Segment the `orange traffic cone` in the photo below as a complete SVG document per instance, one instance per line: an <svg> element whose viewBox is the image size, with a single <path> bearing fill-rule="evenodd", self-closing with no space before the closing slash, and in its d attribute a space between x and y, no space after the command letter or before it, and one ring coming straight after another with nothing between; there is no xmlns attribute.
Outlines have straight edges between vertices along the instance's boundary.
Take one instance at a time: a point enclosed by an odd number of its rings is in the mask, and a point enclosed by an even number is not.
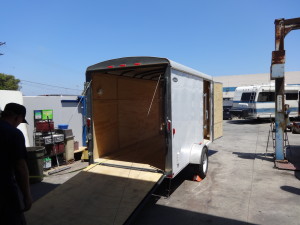
<svg viewBox="0 0 300 225"><path fill-rule="evenodd" d="M199 182L203 181L202 180L199 175L194 175L193 180L194 181Z"/></svg>

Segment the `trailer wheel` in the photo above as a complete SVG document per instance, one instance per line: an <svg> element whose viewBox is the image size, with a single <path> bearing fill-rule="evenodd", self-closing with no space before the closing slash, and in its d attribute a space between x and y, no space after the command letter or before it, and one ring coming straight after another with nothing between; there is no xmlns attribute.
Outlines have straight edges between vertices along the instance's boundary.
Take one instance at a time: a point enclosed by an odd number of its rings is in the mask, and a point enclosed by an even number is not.
<svg viewBox="0 0 300 225"><path fill-rule="evenodd" d="M208 169L208 148L206 147L204 147L202 152L200 160L200 164L195 164L193 165L194 171L195 174L199 175L201 179L204 179L206 177Z"/></svg>

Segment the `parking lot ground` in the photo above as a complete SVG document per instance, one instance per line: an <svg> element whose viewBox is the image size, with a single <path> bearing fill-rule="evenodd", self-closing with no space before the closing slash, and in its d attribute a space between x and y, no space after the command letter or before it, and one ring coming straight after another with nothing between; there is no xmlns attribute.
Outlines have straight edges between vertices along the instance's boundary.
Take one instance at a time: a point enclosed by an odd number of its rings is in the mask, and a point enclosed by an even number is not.
<svg viewBox="0 0 300 225"><path fill-rule="evenodd" d="M153 196L139 213L132 223L136 225L170 224L175 225L187 224L191 225L206 224L214 225L218 224L222 225L231 224L235 225L242 224L266 224L275 225L280 224L299 225L300 217L300 171L282 170L274 168L272 140L270 140L268 149L266 150L270 123L246 120L232 120L224 122L223 137L211 144L209 152L209 169L207 177L201 182L192 182L188 168L183 171L172 180L171 193L169 198ZM77 161L69 169L53 175L47 175L41 183L31 185L32 193L36 200L77 174L89 163ZM290 160L300 160L300 134L287 133L292 151L286 151ZM158 191L165 194L168 183L164 182Z"/></svg>
<svg viewBox="0 0 300 225"><path fill-rule="evenodd" d="M44 171L44 177L42 181L43 182L35 183L30 185L32 196L34 201L38 200L40 198L48 193L74 176L78 174L81 170L87 166L88 166L88 162L82 162L78 160L74 162L75 163L60 166L59 168L70 167L69 169L50 175L48 175L48 172L53 171L58 169L58 167L54 167L53 169Z"/></svg>
<svg viewBox="0 0 300 225"><path fill-rule="evenodd" d="M281 170L274 168L272 140L270 140L268 149L266 149L270 125L268 122L261 121L241 120L233 120L229 121L224 121L224 127L223 137L210 144L209 170L206 178L200 182L195 182L188 180L181 180L179 185L169 198L153 198L139 214L134 223L135 224L208 224L268 224L272 225L281 224L299 224L300 218L300 190L299 171ZM294 151L300 152L300 138L299 134L288 133L289 141Z"/></svg>

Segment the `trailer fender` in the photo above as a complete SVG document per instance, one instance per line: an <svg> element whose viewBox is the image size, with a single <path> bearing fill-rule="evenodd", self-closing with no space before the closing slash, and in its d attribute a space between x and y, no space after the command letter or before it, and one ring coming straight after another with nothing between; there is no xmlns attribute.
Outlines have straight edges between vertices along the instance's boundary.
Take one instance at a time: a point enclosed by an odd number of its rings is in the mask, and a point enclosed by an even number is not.
<svg viewBox="0 0 300 225"><path fill-rule="evenodd" d="M200 164L201 160L201 158L202 152L204 148L207 145L203 144L193 144L192 149L191 147L190 157L190 161L189 159L190 164Z"/></svg>

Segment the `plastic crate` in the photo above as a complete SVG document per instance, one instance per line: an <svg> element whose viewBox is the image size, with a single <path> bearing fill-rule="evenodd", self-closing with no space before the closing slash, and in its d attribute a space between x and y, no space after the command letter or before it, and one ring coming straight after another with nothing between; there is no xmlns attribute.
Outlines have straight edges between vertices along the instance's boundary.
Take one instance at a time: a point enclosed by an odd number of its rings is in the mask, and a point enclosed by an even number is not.
<svg viewBox="0 0 300 225"><path fill-rule="evenodd" d="M58 143L54 145L51 145L53 144L44 146L46 147L46 151L48 156L52 156L55 155L55 151L56 149L56 154L61 154L65 152L65 147L64 143Z"/></svg>
<svg viewBox="0 0 300 225"><path fill-rule="evenodd" d="M68 124L58 124L58 129L68 129Z"/></svg>
<svg viewBox="0 0 300 225"><path fill-rule="evenodd" d="M40 121L36 122L36 131L39 132L45 132L54 131L54 123L53 121L47 122L49 121Z"/></svg>
<svg viewBox="0 0 300 225"><path fill-rule="evenodd" d="M43 137L45 145L52 144L52 142L56 143L63 142L64 140L64 135L62 134L53 134L55 135L50 136L52 135L44 137Z"/></svg>

